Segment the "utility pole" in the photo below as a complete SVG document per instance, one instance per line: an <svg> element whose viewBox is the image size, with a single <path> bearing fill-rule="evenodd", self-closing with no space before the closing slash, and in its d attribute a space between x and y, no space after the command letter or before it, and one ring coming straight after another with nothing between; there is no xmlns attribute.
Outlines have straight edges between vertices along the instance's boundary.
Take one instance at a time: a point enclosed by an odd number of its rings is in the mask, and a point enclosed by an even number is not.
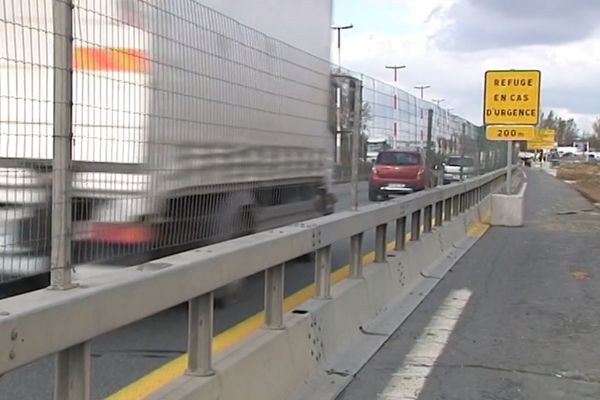
<svg viewBox="0 0 600 400"><path fill-rule="evenodd" d="M338 68L341 69L341 32L342 30L351 29L353 28L353 24L349 24L351 25L336 26L332 26L331 28L337 31L337 39L338 59Z"/></svg>
<svg viewBox="0 0 600 400"><path fill-rule="evenodd" d="M393 108L395 114L398 107L397 92L397 81L398 73L397 75L398 70L406 68L406 65L386 65L385 68L388 69L392 69L394 72L394 85ZM397 121L394 121L393 124L394 146L392 147L397 148L397 141L398 125Z"/></svg>

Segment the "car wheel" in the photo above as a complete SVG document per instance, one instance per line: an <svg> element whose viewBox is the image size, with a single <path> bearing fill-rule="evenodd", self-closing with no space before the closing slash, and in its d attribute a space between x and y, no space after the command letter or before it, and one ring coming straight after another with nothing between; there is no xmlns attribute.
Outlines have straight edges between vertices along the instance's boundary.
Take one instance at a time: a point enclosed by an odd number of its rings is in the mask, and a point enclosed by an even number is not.
<svg viewBox="0 0 600 400"><path fill-rule="evenodd" d="M369 189L369 200L372 201L378 201L379 199L379 195L378 190L370 188Z"/></svg>

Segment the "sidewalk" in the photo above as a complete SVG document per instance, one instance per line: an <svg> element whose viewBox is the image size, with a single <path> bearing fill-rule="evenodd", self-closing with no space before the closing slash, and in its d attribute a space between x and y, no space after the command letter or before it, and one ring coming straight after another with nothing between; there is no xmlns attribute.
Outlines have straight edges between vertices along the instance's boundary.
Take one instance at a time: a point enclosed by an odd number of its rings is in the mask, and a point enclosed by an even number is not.
<svg viewBox="0 0 600 400"><path fill-rule="evenodd" d="M526 198L526 225L521 228L493 228L466 254L354 379L338 400L405 399L434 400L503 400L600 399L600 213L571 187L540 171L527 169L528 187Z"/></svg>

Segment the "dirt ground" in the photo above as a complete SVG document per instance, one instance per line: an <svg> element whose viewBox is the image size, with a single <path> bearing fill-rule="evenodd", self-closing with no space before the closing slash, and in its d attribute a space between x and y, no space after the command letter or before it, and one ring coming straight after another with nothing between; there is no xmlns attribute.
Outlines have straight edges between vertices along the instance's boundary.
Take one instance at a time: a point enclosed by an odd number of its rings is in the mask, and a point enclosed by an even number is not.
<svg viewBox="0 0 600 400"><path fill-rule="evenodd" d="M567 181L574 181L573 186L578 190L586 197L594 203L600 203L600 164L562 164L557 171L557 178Z"/></svg>

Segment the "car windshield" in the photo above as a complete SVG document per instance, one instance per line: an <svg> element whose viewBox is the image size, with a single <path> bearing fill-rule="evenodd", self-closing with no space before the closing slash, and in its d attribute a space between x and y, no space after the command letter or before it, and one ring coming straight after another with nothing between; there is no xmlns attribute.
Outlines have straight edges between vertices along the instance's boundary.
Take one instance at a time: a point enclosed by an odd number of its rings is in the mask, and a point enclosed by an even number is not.
<svg viewBox="0 0 600 400"><path fill-rule="evenodd" d="M447 160L446 164L450 166L456 166L461 167L459 166L467 167L471 167L474 165L474 161L472 158L464 157L465 158L457 157L449 157Z"/></svg>
<svg viewBox="0 0 600 400"><path fill-rule="evenodd" d="M404 152L383 152L378 155L377 160L377 164L390 165L416 165L420 164L420 155L416 153Z"/></svg>

